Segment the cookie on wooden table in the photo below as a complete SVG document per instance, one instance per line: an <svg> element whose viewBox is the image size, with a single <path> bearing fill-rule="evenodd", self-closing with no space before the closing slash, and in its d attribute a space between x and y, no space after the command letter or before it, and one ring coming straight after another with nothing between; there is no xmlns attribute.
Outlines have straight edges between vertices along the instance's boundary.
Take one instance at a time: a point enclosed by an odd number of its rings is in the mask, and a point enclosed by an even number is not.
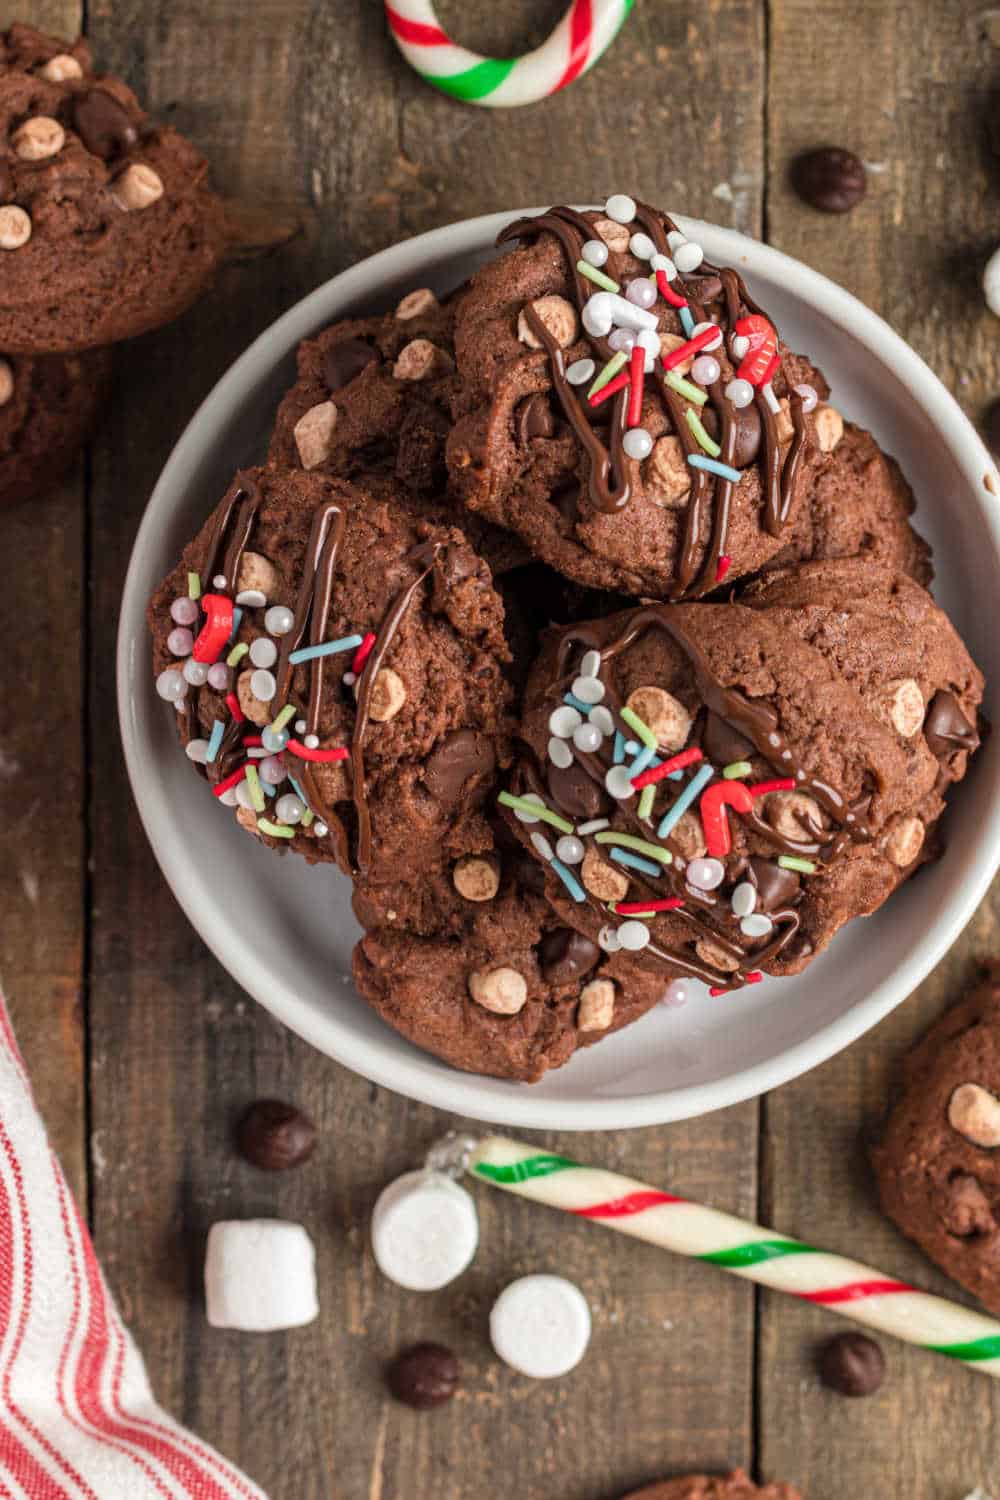
<svg viewBox="0 0 1000 1500"><path fill-rule="evenodd" d="M110 380L111 352L102 350L67 356L36 356L0 355L0 505L16 502L39 494L56 481L71 464L92 428Z"/></svg>
<svg viewBox="0 0 1000 1500"><path fill-rule="evenodd" d="M968 993L935 1022L903 1063L903 1093L890 1115L880 1145L872 1152L883 1210L938 1266L1000 1316L1000 960L992 960L981 971Z"/></svg>
<svg viewBox="0 0 1000 1500"><path fill-rule="evenodd" d="M800 1492L790 1484L778 1482L757 1486L743 1470L735 1470L727 1476L690 1475L660 1481L628 1495L623 1500L801 1500Z"/></svg>
<svg viewBox="0 0 1000 1500"><path fill-rule="evenodd" d="M222 206L207 186L207 164L195 147L171 127L153 123L122 79L95 73L86 42L67 43L17 23L0 36L0 321L0 349L27 353L78 351L128 338L176 318L204 290L213 275L224 241Z"/></svg>

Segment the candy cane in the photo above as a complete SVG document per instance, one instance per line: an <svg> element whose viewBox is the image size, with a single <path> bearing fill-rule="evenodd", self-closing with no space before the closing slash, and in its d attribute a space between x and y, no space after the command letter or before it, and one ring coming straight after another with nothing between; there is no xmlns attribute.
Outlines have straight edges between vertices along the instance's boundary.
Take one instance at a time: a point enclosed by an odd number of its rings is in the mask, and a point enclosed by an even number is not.
<svg viewBox="0 0 1000 1500"><path fill-rule="evenodd" d="M756 386L766 384L776 371L779 362L777 356L777 334L772 324L760 314L751 314L736 321L733 327L735 334L746 341L748 348L737 370L737 378L746 380Z"/></svg>
<svg viewBox="0 0 1000 1500"><path fill-rule="evenodd" d="M707 853L716 859L725 859L731 849L731 836L726 811L727 806L744 815L752 810L754 797L750 789L741 781L731 780L714 783L702 795L700 801L700 813Z"/></svg>
<svg viewBox="0 0 1000 1500"><path fill-rule="evenodd" d="M511 107L534 103L562 89L589 70L608 47L629 14L635 0L574 0L565 16L545 42L533 52L514 59L492 59L455 44L439 26L432 0L386 0L386 13L392 35L405 59L429 84L459 99L490 108Z"/></svg>
<svg viewBox="0 0 1000 1500"><path fill-rule="evenodd" d="M494 1137L468 1144L467 1166L473 1175L500 1188L590 1220L674 1252L719 1266L734 1274L827 1308L879 1331L968 1364L987 1375L1000 1376L1000 1324L982 1314L925 1293L855 1261L823 1251L760 1226L605 1170L585 1166L502 1137Z"/></svg>

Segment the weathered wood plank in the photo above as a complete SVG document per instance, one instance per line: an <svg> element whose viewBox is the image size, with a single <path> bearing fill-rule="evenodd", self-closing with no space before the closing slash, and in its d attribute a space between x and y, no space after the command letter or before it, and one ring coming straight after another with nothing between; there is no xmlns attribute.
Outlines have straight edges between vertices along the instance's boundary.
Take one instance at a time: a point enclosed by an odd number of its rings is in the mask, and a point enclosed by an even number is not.
<svg viewBox="0 0 1000 1500"><path fill-rule="evenodd" d="M536 1500L557 1492L593 1500L665 1470L751 1460L752 1295L747 1288L492 1193L482 1195L483 1250L469 1276L437 1297L416 1298L379 1279L364 1241L375 1193L451 1121L348 1076L289 1036L241 995L191 934L151 864L114 746L102 742L93 787L95 886L92 984L96 1242L167 1402L266 1483L274 1500L327 1500L332 1493L384 1500L431 1493L453 1500L497 1487ZM496 116L433 95L404 67L384 33L380 6L329 0L255 6L252 26L235 0L199 7L104 0L91 21L100 53L206 147L223 188L303 213L308 233L274 258L228 268L213 297L177 326L123 351L119 401L97 460L91 720L105 714L113 691L111 629L134 527L159 465L196 402L252 334L310 283L396 238L466 214L531 201L594 196L631 183L650 196L757 227L761 162L762 8L757 0L730 0L688 17L665 7L639 7L615 51L596 72L551 106ZM214 1218L272 1212L306 1222L318 1244L323 1310L316 1327L284 1336L247 1338L207 1329L198 1293L204 1233ZM595 1305L595 1346L579 1372L549 1388L530 1385L498 1367L486 1344L487 1308L504 1281L529 1268L560 1270L580 1281ZM684 1128L571 1142L578 1150L684 1186L738 1212L752 1212L756 1194L756 1108L749 1105ZM322 1148L314 1163L286 1179L264 1179L233 1157L227 1136L241 1105L262 1092L297 1098L321 1123ZM424 1418L385 1403L379 1366L400 1344L422 1334L453 1342L468 1366L465 1393L448 1409ZM663 150L670 90L684 91L693 67L704 112L669 116L669 154ZM499 46L487 0L468 7L469 43ZM722 130L722 98L742 119L738 144ZM747 169L746 199L712 198L717 183L738 184ZM735 34L747 62L734 79L724 63ZM508 24L528 37L529 4L518 0Z"/></svg>
<svg viewBox="0 0 1000 1500"><path fill-rule="evenodd" d="M85 795L82 689L85 657L82 633L85 488L82 463L57 489L1 514L4 549L16 565L8 568L0 604L8 698L0 760L0 820L6 831L6 853L0 869L0 908L3 912L0 978L43 1116L73 1187L85 1199L85 1084L83 995L85 831L78 813ZM60 35L76 37L82 20L79 0L39 0L31 6L31 22ZM0 2L0 31L24 15L24 7Z"/></svg>

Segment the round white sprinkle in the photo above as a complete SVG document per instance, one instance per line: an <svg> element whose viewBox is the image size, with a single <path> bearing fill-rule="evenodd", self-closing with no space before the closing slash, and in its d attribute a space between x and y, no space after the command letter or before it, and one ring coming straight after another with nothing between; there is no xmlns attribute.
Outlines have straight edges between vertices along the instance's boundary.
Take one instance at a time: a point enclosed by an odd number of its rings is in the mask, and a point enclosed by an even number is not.
<svg viewBox="0 0 1000 1500"><path fill-rule="evenodd" d="M630 353L636 341L634 332L625 328L614 328L608 338L609 347L615 352Z"/></svg>
<svg viewBox="0 0 1000 1500"><path fill-rule="evenodd" d="M168 668L162 671L156 678L156 690L159 696L166 701L178 701L186 695L188 685L180 672Z"/></svg>
<svg viewBox="0 0 1000 1500"><path fill-rule="evenodd" d="M643 232L639 231L631 235L629 246L632 253L637 259L649 260L656 254L656 248L652 239Z"/></svg>
<svg viewBox="0 0 1000 1500"><path fill-rule="evenodd" d="M261 668L268 668L274 665L278 654L277 648L273 640L267 637L259 637L254 640L250 646L249 657L252 664Z"/></svg>
<svg viewBox="0 0 1000 1500"><path fill-rule="evenodd" d="M287 793L278 798L275 805L275 811L278 818L281 822L290 825L299 824L306 810L305 806L296 794Z"/></svg>
<svg viewBox="0 0 1000 1500"><path fill-rule="evenodd" d="M579 672L581 677L597 677L601 669L602 659L599 651L592 649L585 652L580 665Z"/></svg>
<svg viewBox="0 0 1000 1500"><path fill-rule="evenodd" d="M305 719L300 718L295 721L295 729L297 734L304 734L307 728L307 723Z"/></svg>
<svg viewBox="0 0 1000 1500"><path fill-rule="evenodd" d="M610 218L621 224L629 224L635 219L637 208L635 201L629 196L625 194L613 194L608 199L605 205L605 214Z"/></svg>
<svg viewBox="0 0 1000 1500"><path fill-rule="evenodd" d="M606 925L600 929L598 936L598 943L602 950L609 953L618 952L621 946L616 928Z"/></svg>
<svg viewBox="0 0 1000 1500"><path fill-rule="evenodd" d="M670 282L676 279L677 271L675 263L670 257L661 254L657 254L652 257L650 262L651 266L654 271L663 271Z"/></svg>
<svg viewBox="0 0 1000 1500"><path fill-rule="evenodd" d="M596 364L594 360L589 358L585 358L573 362L566 370L566 379L573 386L586 384L592 380L596 372Z"/></svg>
<svg viewBox="0 0 1000 1500"><path fill-rule="evenodd" d="M194 641L193 633L188 627L177 627L169 633L167 640L167 646L172 655L184 657L188 656L192 649Z"/></svg>
<svg viewBox="0 0 1000 1500"><path fill-rule="evenodd" d="M215 588L220 589L224 589L228 583L224 574L216 574L212 581Z"/></svg>
<svg viewBox="0 0 1000 1500"><path fill-rule="evenodd" d="M600 749L603 739L600 729L589 721L579 725L573 735L573 744L581 751L585 753L595 753Z"/></svg>
<svg viewBox="0 0 1000 1500"><path fill-rule="evenodd" d="M539 821L538 817L521 809L514 809L515 816L517 820L525 824L533 824ZM535 804L541 807L545 806L543 800L538 794L528 792L523 796L523 801Z"/></svg>
<svg viewBox="0 0 1000 1500"><path fill-rule="evenodd" d="M704 252L701 246L695 242L688 241L677 247L674 253L674 258L678 271L685 274L695 271L704 259Z"/></svg>
<svg viewBox="0 0 1000 1500"><path fill-rule="evenodd" d="M636 920L627 920L618 929L618 935L620 946L627 951L639 951L646 947L650 940L650 933L648 928L643 922Z"/></svg>
<svg viewBox="0 0 1000 1500"><path fill-rule="evenodd" d="M690 997L690 987L685 980L675 979L669 984L665 992L661 1003L668 1007L678 1008L686 1004Z"/></svg>
<svg viewBox="0 0 1000 1500"><path fill-rule="evenodd" d="M564 739L554 736L549 739L548 746L548 758L557 768L566 769L572 764L574 758L569 743Z"/></svg>
<svg viewBox="0 0 1000 1500"><path fill-rule="evenodd" d="M250 608L263 608L267 603L267 599L263 591L252 589L242 591L236 595L235 601L237 605Z"/></svg>
<svg viewBox="0 0 1000 1500"><path fill-rule="evenodd" d="M721 347L723 342L723 335L717 324L709 321L696 324L691 337L696 336L714 329L715 335L703 348L707 351L711 351Z"/></svg>
<svg viewBox="0 0 1000 1500"><path fill-rule="evenodd" d="M615 726L613 717L609 709L599 705L591 709L589 716L589 722L597 727L604 736L613 735Z"/></svg>
<svg viewBox="0 0 1000 1500"><path fill-rule="evenodd" d="M275 755L269 755L259 762L258 770L261 780L273 786L279 785L286 779L286 772L280 759Z"/></svg>
<svg viewBox="0 0 1000 1500"><path fill-rule="evenodd" d="M609 254L608 246L600 239L591 239L582 244L582 258L596 268L601 268L606 264Z"/></svg>
<svg viewBox="0 0 1000 1500"><path fill-rule="evenodd" d="M626 432L622 441L622 447L627 456L635 460L641 461L648 457L653 447L653 440L648 431L642 428L633 428Z"/></svg>
<svg viewBox="0 0 1000 1500"><path fill-rule="evenodd" d="M725 866L716 858L697 858L688 863L685 874L688 883L696 889L704 891L709 891L717 888L725 878Z"/></svg>
<svg viewBox="0 0 1000 1500"><path fill-rule="evenodd" d="M232 807L237 805L236 787L229 787L221 794L217 800L227 807Z"/></svg>
<svg viewBox="0 0 1000 1500"><path fill-rule="evenodd" d="M192 624L197 620L199 613L199 608L196 601L187 597L179 597L173 601L170 607L171 618L178 624L188 626Z"/></svg>
<svg viewBox="0 0 1000 1500"><path fill-rule="evenodd" d="M202 686L207 682L209 669L207 664L197 661L192 657L186 661L182 670L184 678L190 685L198 687Z"/></svg>
<svg viewBox="0 0 1000 1500"><path fill-rule="evenodd" d="M265 627L270 634L280 636L290 632L294 624L294 615L291 609L286 606L277 605L269 608L265 614L264 621Z"/></svg>
<svg viewBox="0 0 1000 1500"><path fill-rule="evenodd" d="M319 747L319 739L317 735L313 734L307 734L305 737L303 742L306 748L311 749L315 749Z"/></svg>
<svg viewBox="0 0 1000 1500"><path fill-rule="evenodd" d="M185 747L185 753L190 760L196 763L203 764L207 759L208 741L202 738L190 740Z"/></svg>
<svg viewBox="0 0 1000 1500"><path fill-rule="evenodd" d="M806 382L795 385L794 390L802 399L802 409L805 414L809 414L814 411L818 403L818 395L814 387Z"/></svg>
<svg viewBox="0 0 1000 1500"><path fill-rule="evenodd" d="M563 704L556 708L550 716L548 726L551 734L566 739L571 738L575 730L583 721L580 713L570 705Z"/></svg>
<svg viewBox="0 0 1000 1500"><path fill-rule="evenodd" d="M257 670L252 673L250 680L250 688L254 697L262 702L269 702L274 698L277 688L277 684L273 674L265 670Z"/></svg>
<svg viewBox="0 0 1000 1500"><path fill-rule="evenodd" d="M597 818L578 825L577 831L580 836L594 834L606 830L609 826L609 820L605 818Z"/></svg>
<svg viewBox="0 0 1000 1500"><path fill-rule="evenodd" d="M329 832L328 827L324 822L316 822L313 826L316 837L325 837Z"/></svg>
<svg viewBox="0 0 1000 1500"><path fill-rule="evenodd" d="M564 863L568 865L575 865L582 862L585 852L583 843L580 839L572 835L562 835L556 843L556 855Z"/></svg>
<svg viewBox="0 0 1000 1500"><path fill-rule="evenodd" d="M726 385L724 394L734 407L741 409L749 406L753 399L753 388L748 380L738 378L731 381Z"/></svg>
<svg viewBox="0 0 1000 1500"><path fill-rule="evenodd" d="M737 361L741 361L749 351L750 346L749 339L743 335L734 335L730 342L730 349L733 359Z"/></svg>
<svg viewBox="0 0 1000 1500"><path fill-rule="evenodd" d="M538 832L533 832L530 837L532 845L538 855L545 861L550 861L553 857L553 852L552 847L549 841L545 836Z"/></svg>
<svg viewBox="0 0 1000 1500"><path fill-rule="evenodd" d="M376 1202L372 1216L371 1235L375 1260L383 1274L398 1285L413 1291L435 1291L452 1281L469 1266L479 1243L478 1221L473 1198L462 1186L442 1174L420 1170L406 1174L385 1188Z"/></svg>
<svg viewBox="0 0 1000 1500"><path fill-rule="evenodd" d="M601 702L605 696L605 688L603 683L598 677L586 675L580 675L573 681L572 690L573 696L590 705L595 705Z"/></svg>
<svg viewBox="0 0 1000 1500"><path fill-rule="evenodd" d="M216 662L209 668L207 681L209 686L220 692L227 692L231 684L231 671L224 662Z"/></svg>
<svg viewBox="0 0 1000 1500"><path fill-rule="evenodd" d="M501 1360L520 1373L535 1379L551 1379L565 1375L577 1365L586 1351L591 1336L591 1317L587 1302L578 1288L562 1277L551 1275L524 1276L506 1287L493 1306L490 1317L490 1336L494 1349Z"/></svg>
<svg viewBox="0 0 1000 1500"><path fill-rule="evenodd" d="M737 885L731 895L731 906L735 915L741 918L747 917L754 911L757 901L757 892L751 883L744 881Z"/></svg>
<svg viewBox="0 0 1000 1500"><path fill-rule="evenodd" d="M636 795L635 789L632 785L631 773L628 767L624 765L613 765L607 772L605 778L605 786L611 796L620 801L625 801Z"/></svg>
<svg viewBox="0 0 1000 1500"><path fill-rule="evenodd" d="M768 936L773 929L774 924L770 918L762 913L754 913L743 918L740 923L741 930L744 935L751 938L759 938Z"/></svg>
<svg viewBox="0 0 1000 1500"><path fill-rule="evenodd" d="M687 237L680 231L675 229L668 232L667 237L668 244L672 252L676 252L679 247L687 243Z"/></svg>
<svg viewBox="0 0 1000 1500"><path fill-rule="evenodd" d="M346 687L353 687L357 679L355 673L348 671L343 674L342 681Z"/></svg>

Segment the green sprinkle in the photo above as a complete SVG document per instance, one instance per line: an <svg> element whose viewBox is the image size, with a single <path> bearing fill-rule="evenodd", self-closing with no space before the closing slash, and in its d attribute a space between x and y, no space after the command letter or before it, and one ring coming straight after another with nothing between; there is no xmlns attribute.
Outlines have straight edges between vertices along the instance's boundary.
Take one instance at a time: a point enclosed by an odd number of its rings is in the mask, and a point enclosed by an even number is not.
<svg viewBox="0 0 1000 1500"><path fill-rule="evenodd" d="M674 371L668 371L664 377L665 383L671 388L686 399L699 405L703 405L708 401L707 392L685 379Z"/></svg>
<svg viewBox="0 0 1000 1500"><path fill-rule="evenodd" d="M608 362L598 374L588 391L588 397L593 396L614 378L625 366L628 362L628 353L619 350Z"/></svg>
<svg viewBox="0 0 1000 1500"><path fill-rule="evenodd" d="M226 660L227 665L234 668L249 650L249 645L245 642L240 642L235 645L228 654Z"/></svg>
<svg viewBox="0 0 1000 1500"><path fill-rule="evenodd" d="M268 727L274 732L280 731L284 726L294 715L296 711L294 704L287 704L274 719Z"/></svg>
<svg viewBox="0 0 1000 1500"><path fill-rule="evenodd" d="M188 589L188 594L189 598L197 600L201 595L201 583L199 574L190 570L187 575Z"/></svg>
<svg viewBox="0 0 1000 1500"><path fill-rule="evenodd" d="M261 787L257 768L248 764L245 771L245 778L251 800L254 810L259 813L264 811L266 806L265 798Z"/></svg>
<svg viewBox="0 0 1000 1500"><path fill-rule="evenodd" d="M649 784L642 789L638 806L638 815L641 820L648 821L652 812L656 789L654 784Z"/></svg>
<svg viewBox="0 0 1000 1500"><path fill-rule="evenodd" d="M314 820L315 815L311 809L307 808L302 816L301 821L303 827L309 827Z"/></svg>
<svg viewBox="0 0 1000 1500"><path fill-rule="evenodd" d="M514 796L506 791L499 794L498 801L503 805L509 807L513 810L527 813L549 824L565 834L573 834L573 824L552 811L543 804Z"/></svg>
<svg viewBox="0 0 1000 1500"><path fill-rule="evenodd" d="M798 857L783 855L777 859L777 864L782 868L808 874L814 873L817 867L813 861Z"/></svg>
<svg viewBox="0 0 1000 1500"><path fill-rule="evenodd" d="M576 264L576 268L579 273L603 289L616 294L620 291L620 285L611 278L585 260L581 258Z"/></svg>
<svg viewBox="0 0 1000 1500"><path fill-rule="evenodd" d="M606 831L595 835L596 842L600 844L612 844L631 849L665 865L672 863L672 855L670 851L632 835L619 833L612 831Z"/></svg>
<svg viewBox="0 0 1000 1500"><path fill-rule="evenodd" d="M689 407L686 411L686 420L692 432L703 449L713 457L718 458L721 453L721 446L709 436L697 414Z"/></svg>
<svg viewBox="0 0 1000 1500"><path fill-rule="evenodd" d="M723 768L722 775L724 779L740 779L750 774L752 770L751 762L743 760L734 762Z"/></svg>
<svg viewBox="0 0 1000 1500"><path fill-rule="evenodd" d="M294 837L294 829L290 826L274 823L266 818L257 818L257 827L263 832L273 837L290 839Z"/></svg>
<svg viewBox="0 0 1000 1500"><path fill-rule="evenodd" d="M654 750L658 747L658 743L655 734L633 710L626 706L621 709L620 716L634 731L645 746Z"/></svg>

